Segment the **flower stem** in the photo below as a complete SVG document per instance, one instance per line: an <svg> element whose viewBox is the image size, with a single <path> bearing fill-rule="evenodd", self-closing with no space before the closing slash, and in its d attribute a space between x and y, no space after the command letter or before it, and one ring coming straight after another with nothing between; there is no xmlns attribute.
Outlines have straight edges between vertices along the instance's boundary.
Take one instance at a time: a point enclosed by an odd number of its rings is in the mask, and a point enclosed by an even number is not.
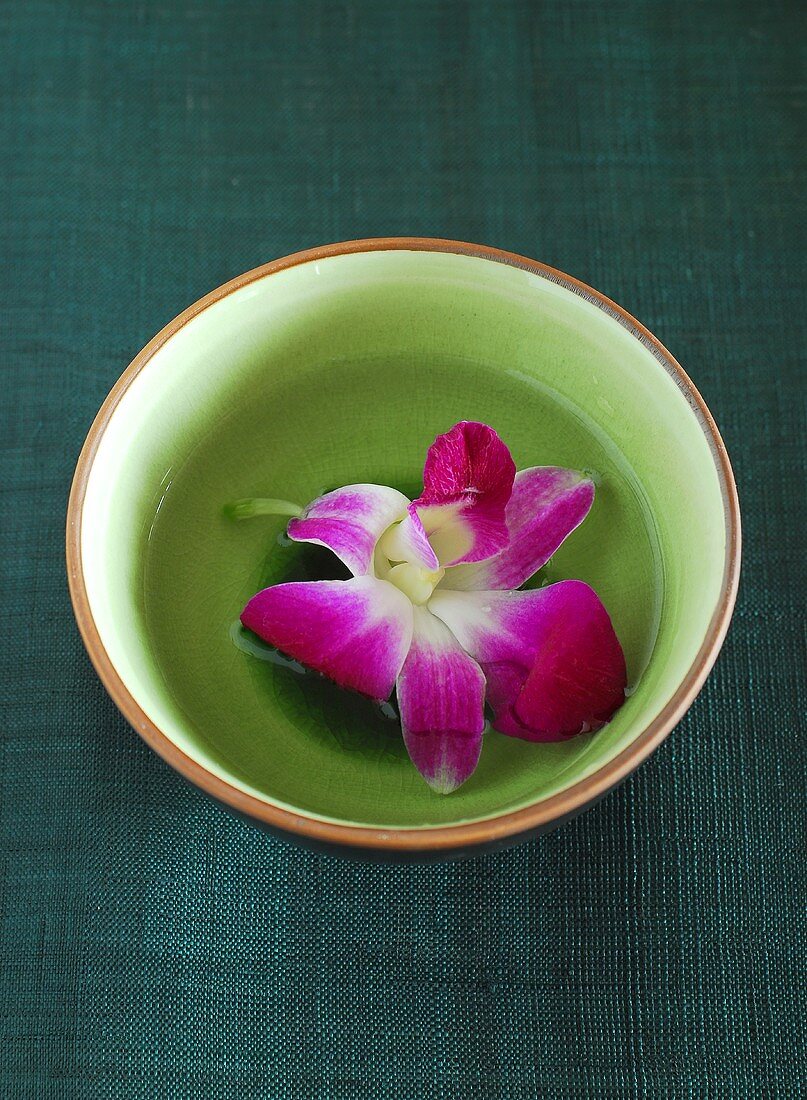
<svg viewBox="0 0 807 1100"><path fill-rule="evenodd" d="M258 516L281 516L298 517L304 512L302 507L292 502L280 499L270 498L248 498L232 502L225 506L224 512L229 518L237 520L248 519Z"/></svg>

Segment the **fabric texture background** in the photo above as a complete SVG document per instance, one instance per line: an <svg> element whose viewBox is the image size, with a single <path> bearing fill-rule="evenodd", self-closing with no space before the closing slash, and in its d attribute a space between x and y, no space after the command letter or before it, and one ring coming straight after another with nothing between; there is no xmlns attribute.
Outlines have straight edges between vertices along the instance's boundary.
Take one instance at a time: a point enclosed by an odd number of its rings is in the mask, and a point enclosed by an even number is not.
<svg viewBox="0 0 807 1100"><path fill-rule="evenodd" d="M684 0L543 3L412 0L406 4L189 0L181 4L29 1L0 7L0 275L2 659L0 1096L4 1098L362 1098L795 1097L805 1088L803 558L805 415L797 374L804 350L804 27L799 4ZM64 578L63 523L71 472L92 417L119 373L151 335L198 296L247 268L303 247L345 238L391 234L439 235L498 245L553 264L604 291L646 323L684 364L715 414L735 465L745 524L744 572L737 613L717 668L688 716L648 764L594 809L552 834L495 856L437 866L366 866L300 850L234 819L171 772L124 724L93 673L74 626Z"/></svg>

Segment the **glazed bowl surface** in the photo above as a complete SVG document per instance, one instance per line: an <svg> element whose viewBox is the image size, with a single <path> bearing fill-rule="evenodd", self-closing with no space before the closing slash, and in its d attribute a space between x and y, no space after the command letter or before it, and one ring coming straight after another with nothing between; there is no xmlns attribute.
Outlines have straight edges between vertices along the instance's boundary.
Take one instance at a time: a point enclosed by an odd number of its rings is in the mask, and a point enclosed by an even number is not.
<svg viewBox="0 0 807 1100"><path fill-rule="evenodd" d="M444 241L396 238L329 245L267 264L210 293L170 324L138 355L113 389L90 431L77 467L68 516L68 572L77 619L92 660L111 695L136 731L179 772L225 804L267 828L315 845L379 858L439 858L501 845L550 827L595 801L633 770L671 730L697 694L720 648L733 606L739 566L739 513L730 465L712 418L691 382L669 353L633 318L590 288L533 261L484 247ZM477 772L447 798L431 792L408 761L397 724L371 703L279 661L238 626L239 612L257 589L281 580L342 575L327 551L288 543L281 518L235 523L224 514L227 502L255 495L307 502L324 491L353 482L375 481L417 495L425 450L436 435L463 418L491 424L508 443L518 468L547 464L586 470L598 485L593 511L546 567L542 580L579 578L593 585L608 609L627 655L629 699L605 729L558 744L530 744L488 731Z"/></svg>

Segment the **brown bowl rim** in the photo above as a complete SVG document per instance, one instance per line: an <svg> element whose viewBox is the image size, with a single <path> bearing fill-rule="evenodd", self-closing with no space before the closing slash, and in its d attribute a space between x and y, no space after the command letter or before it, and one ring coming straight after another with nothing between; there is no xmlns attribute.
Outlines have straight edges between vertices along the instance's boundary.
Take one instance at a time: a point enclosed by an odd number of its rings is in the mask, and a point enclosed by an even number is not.
<svg viewBox="0 0 807 1100"><path fill-rule="evenodd" d="M67 515L66 550L69 589L79 630L93 665L117 707L142 739L185 778L241 815L306 842L368 853L431 854L498 844L547 828L597 800L628 776L667 737L694 700L713 665L726 634L736 598L740 567L741 526L737 490L726 448L707 405L679 363L651 332L620 306L586 284L550 266L502 249L440 238L392 237L344 241L300 251L254 268L211 291L174 318L136 355L109 393L92 424L80 454L70 492ZM135 701L108 656L91 612L84 577L81 549L81 524L88 477L102 436L128 387L160 347L203 310L249 283L297 265L353 253L398 250L463 254L522 268L571 290L604 310L648 348L681 389L701 425L715 461L724 507L726 550L720 597L699 651L679 687L652 722L635 737L630 745L596 772L560 792L521 809L485 819L440 826L382 827L329 821L283 807L240 790L187 756L154 724Z"/></svg>

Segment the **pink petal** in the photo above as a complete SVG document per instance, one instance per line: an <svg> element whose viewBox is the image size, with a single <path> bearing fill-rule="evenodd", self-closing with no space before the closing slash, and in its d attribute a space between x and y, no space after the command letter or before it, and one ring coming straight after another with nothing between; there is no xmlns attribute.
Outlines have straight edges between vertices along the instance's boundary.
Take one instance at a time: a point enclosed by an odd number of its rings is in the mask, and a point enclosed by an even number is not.
<svg viewBox="0 0 807 1100"><path fill-rule="evenodd" d="M442 503L458 499L466 492L487 496L503 505L509 500L515 474L515 467L508 449L494 430L483 423L463 421L457 424L446 433L437 437L429 449L424 469L424 488L421 500L426 504Z"/></svg>
<svg viewBox="0 0 807 1100"><path fill-rule="evenodd" d="M435 440L429 450L424 469L424 491L414 505L442 566L463 562L475 562L491 556L506 546L509 537L505 520L505 509L512 492L515 467L508 449L494 430L486 425L474 422L461 422Z"/></svg>
<svg viewBox="0 0 807 1100"><path fill-rule="evenodd" d="M532 467L516 474L511 498L505 511L510 543L493 557L477 564L459 565L446 574L440 587L462 590L516 589L544 565L567 537L586 517L594 499L594 483L581 473L556 467Z"/></svg>
<svg viewBox="0 0 807 1100"><path fill-rule="evenodd" d="M504 733L534 741L560 740L605 724L624 700L626 673L624 656L607 612L594 591L583 582L571 580L528 592L435 592L428 606L447 625L463 647L480 662L488 682L487 698L495 713L494 727Z"/></svg>
<svg viewBox="0 0 807 1100"><path fill-rule="evenodd" d="M581 582L569 581L565 593L555 596L541 634L535 661L514 707L515 717L525 726L549 738L565 738L587 729L596 729L608 721L623 702L627 680L624 655L607 612L594 592Z"/></svg>
<svg viewBox="0 0 807 1100"><path fill-rule="evenodd" d="M302 516L291 520L288 526L289 537L296 541L315 543L331 549L347 566L356 577L370 573L376 542L389 526L407 515L409 499L393 488L370 484L355 484L336 490L314 500L305 510Z"/></svg>
<svg viewBox="0 0 807 1100"><path fill-rule="evenodd" d="M441 793L449 793L462 784L474 771L481 751L484 716L485 679L479 665L464 652L448 629L425 608L415 607L412 644L397 683L397 693L405 743L411 759L431 787Z"/></svg>
<svg viewBox="0 0 807 1100"><path fill-rule="evenodd" d="M265 641L307 666L326 675L340 685L376 699L388 699L408 651L412 636L412 606L409 600L391 584L368 576L342 581L320 581L282 584L265 589L250 600L241 616L242 623Z"/></svg>

